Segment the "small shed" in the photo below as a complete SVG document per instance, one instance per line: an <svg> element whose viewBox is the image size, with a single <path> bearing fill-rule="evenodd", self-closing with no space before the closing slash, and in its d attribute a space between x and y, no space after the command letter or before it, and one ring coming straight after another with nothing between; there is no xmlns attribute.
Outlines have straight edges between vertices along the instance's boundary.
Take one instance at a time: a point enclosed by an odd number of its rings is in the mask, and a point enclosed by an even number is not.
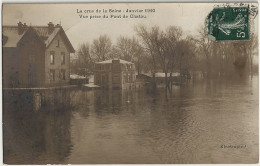
<svg viewBox="0 0 260 166"><path fill-rule="evenodd" d="M70 77L70 84L73 85L77 85L88 84L89 82L88 83L88 78L84 76L82 76L75 74L71 74Z"/></svg>
<svg viewBox="0 0 260 166"><path fill-rule="evenodd" d="M164 84L165 82L165 73L161 73L157 72L159 73L155 73L155 79L158 84ZM152 81L153 77L153 74L151 73L147 73L149 74L141 74L136 78L142 79L148 81ZM172 74L172 81L175 82L180 82L180 74L181 73L175 72L173 73ZM167 73L167 77L169 78L170 77L170 73Z"/></svg>

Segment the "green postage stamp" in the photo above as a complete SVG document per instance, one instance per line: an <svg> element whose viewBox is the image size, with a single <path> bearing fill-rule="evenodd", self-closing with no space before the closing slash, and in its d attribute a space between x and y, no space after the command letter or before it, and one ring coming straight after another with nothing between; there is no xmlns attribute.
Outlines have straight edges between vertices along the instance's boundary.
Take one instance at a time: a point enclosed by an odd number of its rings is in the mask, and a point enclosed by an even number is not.
<svg viewBox="0 0 260 166"><path fill-rule="evenodd" d="M228 40L249 40L250 38L249 23L249 6L233 7L228 6L226 7L215 7L208 16L206 21L208 34L210 37L217 41Z"/></svg>

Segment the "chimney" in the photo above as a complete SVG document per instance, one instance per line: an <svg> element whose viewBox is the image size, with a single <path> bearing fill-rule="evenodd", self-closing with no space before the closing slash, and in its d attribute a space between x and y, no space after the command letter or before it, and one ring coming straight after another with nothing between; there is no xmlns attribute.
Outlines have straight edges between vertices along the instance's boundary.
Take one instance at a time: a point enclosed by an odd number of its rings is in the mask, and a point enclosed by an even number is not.
<svg viewBox="0 0 260 166"><path fill-rule="evenodd" d="M120 63L120 60L118 59L112 59L112 63Z"/></svg>
<svg viewBox="0 0 260 166"><path fill-rule="evenodd" d="M28 28L29 27L25 24L27 23L24 23L23 28L25 32Z"/></svg>
<svg viewBox="0 0 260 166"><path fill-rule="evenodd" d="M62 27L60 26L62 25L58 24L54 27Z"/></svg>
<svg viewBox="0 0 260 166"><path fill-rule="evenodd" d="M24 28L22 23L20 21L18 24L18 35L20 35L24 32Z"/></svg>
<svg viewBox="0 0 260 166"><path fill-rule="evenodd" d="M54 24L51 22L49 22L48 27L48 34L51 34L54 30Z"/></svg>

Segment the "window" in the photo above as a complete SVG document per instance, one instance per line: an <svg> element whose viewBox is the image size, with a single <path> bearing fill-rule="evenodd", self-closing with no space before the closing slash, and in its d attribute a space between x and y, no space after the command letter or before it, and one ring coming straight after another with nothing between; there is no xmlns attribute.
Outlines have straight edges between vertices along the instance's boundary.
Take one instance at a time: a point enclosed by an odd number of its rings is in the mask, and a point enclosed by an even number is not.
<svg viewBox="0 0 260 166"><path fill-rule="evenodd" d="M128 75L124 74L123 82L126 83L127 83L127 76Z"/></svg>
<svg viewBox="0 0 260 166"><path fill-rule="evenodd" d="M131 84L132 80L132 76L133 75L129 74L129 81Z"/></svg>
<svg viewBox="0 0 260 166"><path fill-rule="evenodd" d="M61 70L62 80L66 80L66 73L64 69Z"/></svg>
<svg viewBox="0 0 260 166"><path fill-rule="evenodd" d="M114 73L112 82L115 84L121 83L120 82L120 80L119 75L115 74Z"/></svg>
<svg viewBox="0 0 260 166"><path fill-rule="evenodd" d="M53 81L55 80L55 70L50 70L50 80Z"/></svg>
<svg viewBox="0 0 260 166"><path fill-rule="evenodd" d="M59 40L57 40L57 46L55 47L59 47Z"/></svg>
<svg viewBox="0 0 260 166"><path fill-rule="evenodd" d="M128 82L132 83L130 82L132 82L130 73L128 76Z"/></svg>
<svg viewBox="0 0 260 166"><path fill-rule="evenodd" d="M32 86L33 84L34 86L34 80L35 76L34 78L34 72L30 69L28 69L28 84Z"/></svg>
<svg viewBox="0 0 260 166"><path fill-rule="evenodd" d="M101 78L101 84L105 84L106 83L106 79L105 75L102 75Z"/></svg>
<svg viewBox="0 0 260 166"><path fill-rule="evenodd" d="M112 64L112 70L115 71L120 71L120 64Z"/></svg>
<svg viewBox="0 0 260 166"><path fill-rule="evenodd" d="M128 74L125 74L125 82L128 83Z"/></svg>
<svg viewBox="0 0 260 166"><path fill-rule="evenodd" d="M96 70L100 70L100 65L98 64L95 65Z"/></svg>
<svg viewBox="0 0 260 166"><path fill-rule="evenodd" d="M54 64L54 57L55 53L56 52L52 51L50 53L50 63L53 64Z"/></svg>
<svg viewBox="0 0 260 166"><path fill-rule="evenodd" d="M110 64L106 64L106 70L109 70L110 68Z"/></svg>
<svg viewBox="0 0 260 166"><path fill-rule="evenodd" d="M65 53L63 52L61 52L61 64L65 64Z"/></svg>
<svg viewBox="0 0 260 166"><path fill-rule="evenodd" d="M98 74L96 74L95 77L96 84L99 84L100 83L99 78L100 80L100 75Z"/></svg>
<svg viewBox="0 0 260 166"><path fill-rule="evenodd" d="M35 63L35 56L31 54L29 56L28 54L29 63Z"/></svg>
<svg viewBox="0 0 260 166"><path fill-rule="evenodd" d="M35 67L35 56L31 54L29 54L28 57L29 68L31 68L31 69Z"/></svg>

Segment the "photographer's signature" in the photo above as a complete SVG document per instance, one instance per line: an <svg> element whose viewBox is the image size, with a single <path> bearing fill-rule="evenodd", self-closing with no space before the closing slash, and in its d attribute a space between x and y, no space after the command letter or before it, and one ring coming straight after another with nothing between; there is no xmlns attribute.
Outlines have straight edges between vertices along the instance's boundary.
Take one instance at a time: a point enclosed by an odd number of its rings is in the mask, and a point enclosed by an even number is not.
<svg viewBox="0 0 260 166"><path fill-rule="evenodd" d="M246 148L246 145L223 145L223 144L219 147L221 148L225 149L223 148L233 149L237 149Z"/></svg>

